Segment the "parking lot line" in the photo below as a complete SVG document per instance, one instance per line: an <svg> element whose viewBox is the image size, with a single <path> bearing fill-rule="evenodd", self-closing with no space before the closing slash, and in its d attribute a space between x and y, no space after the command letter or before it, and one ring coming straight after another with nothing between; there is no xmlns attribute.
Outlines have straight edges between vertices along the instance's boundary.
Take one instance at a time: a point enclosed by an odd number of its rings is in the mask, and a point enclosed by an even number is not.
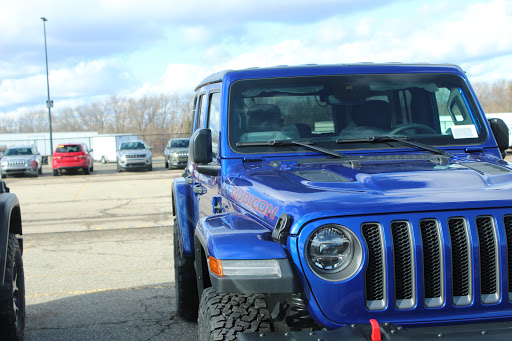
<svg viewBox="0 0 512 341"><path fill-rule="evenodd" d="M80 190L79 190L75 196L74 200L77 201L80 197L82 193L90 184L91 183L86 183L88 184L84 184Z"/></svg>

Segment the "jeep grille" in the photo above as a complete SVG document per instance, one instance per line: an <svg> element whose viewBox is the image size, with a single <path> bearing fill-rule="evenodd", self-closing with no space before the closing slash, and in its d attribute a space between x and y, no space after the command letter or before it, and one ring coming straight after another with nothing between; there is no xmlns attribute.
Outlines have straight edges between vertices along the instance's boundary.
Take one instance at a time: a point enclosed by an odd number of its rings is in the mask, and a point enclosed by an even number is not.
<svg viewBox="0 0 512 341"><path fill-rule="evenodd" d="M26 161L22 160L15 160L13 161L8 161L8 165L25 165L26 163Z"/></svg>
<svg viewBox="0 0 512 341"><path fill-rule="evenodd" d="M362 234L367 246L368 256L368 264L365 270L366 305L369 310L381 310L388 306L387 298L392 298L394 306L398 309L409 309L421 304L429 308L441 307L447 300L447 295L451 296L449 302L456 306L469 306L477 297L481 304L491 304L500 302L500 287L502 280L508 291L508 299L512 301L512 214L499 217L480 215L471 217L425 218L415 222L404 220L394 220L387 224L372 222L362 224ZM501 234L506 237L506 246L500 248L497 235ZM500 267L500 252L502 260L508 260L508 268ZM385 278L393 279L393 285L388 289ZM389 229L390 233L383 233ZM392 269L387 266L392 265Z"/></svg>

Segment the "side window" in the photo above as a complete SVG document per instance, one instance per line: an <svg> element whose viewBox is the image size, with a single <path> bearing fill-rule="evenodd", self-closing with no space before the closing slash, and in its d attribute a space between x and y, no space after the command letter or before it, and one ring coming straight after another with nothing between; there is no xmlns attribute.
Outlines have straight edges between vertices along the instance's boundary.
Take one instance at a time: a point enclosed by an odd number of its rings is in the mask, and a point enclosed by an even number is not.
<svg viewBox="0 0 512 341"><path fill-rule="evenodd" d="M207 128L210 128L212 133L212 148L213 158L216 159L218 155L219 149L219 143L220 121L220 93L212 93L209 98L208 119Z"/></svg>
<svg viewBox="0 0 512 341"><path fill-rule="evenodd" d="M205 94L202 94L199 99L199 104L198 102L199 108L196 129L202 128L204 124L205 120L206 111L206 107L207 103Z"/></svg>

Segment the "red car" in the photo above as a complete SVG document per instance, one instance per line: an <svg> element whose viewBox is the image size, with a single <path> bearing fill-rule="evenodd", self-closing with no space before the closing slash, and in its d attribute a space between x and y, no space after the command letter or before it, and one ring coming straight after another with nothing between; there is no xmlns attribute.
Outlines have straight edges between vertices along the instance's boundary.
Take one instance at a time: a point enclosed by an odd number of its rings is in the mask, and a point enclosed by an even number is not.
<svg viewBox="0 0 512 341"><path fill-rule="evenodd" d="M71 171L83 171L84 174L90 174L93 170L93 158L91 154L92 149L88 149L87 145L82 143L71 144L59 144L53 154L53 159L52 163L53 169L53 175L56 176L60 175L64 171L68 172Z"/></svg>

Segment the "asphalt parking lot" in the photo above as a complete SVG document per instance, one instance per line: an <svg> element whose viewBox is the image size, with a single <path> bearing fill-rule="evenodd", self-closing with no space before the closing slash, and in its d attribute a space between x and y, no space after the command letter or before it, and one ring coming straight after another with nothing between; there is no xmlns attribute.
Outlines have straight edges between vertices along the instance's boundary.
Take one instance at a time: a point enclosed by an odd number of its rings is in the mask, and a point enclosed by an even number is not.
<svg viewBox="0 0 512 341"><path fill-rule="evenodd" d="M196 340L196 324L183 322L175 315L172 240L171 189L173 179L181 175L182 170L170 171L164 168L163 160L155 159L153 172L129 172L117 173L115 165L96 163L92 175L79 174L54 177L46 164L39 178L10 177L5 180L11 191L17 194L21 204L24 235L24 258L27 314L25 340Z"/></svg>

